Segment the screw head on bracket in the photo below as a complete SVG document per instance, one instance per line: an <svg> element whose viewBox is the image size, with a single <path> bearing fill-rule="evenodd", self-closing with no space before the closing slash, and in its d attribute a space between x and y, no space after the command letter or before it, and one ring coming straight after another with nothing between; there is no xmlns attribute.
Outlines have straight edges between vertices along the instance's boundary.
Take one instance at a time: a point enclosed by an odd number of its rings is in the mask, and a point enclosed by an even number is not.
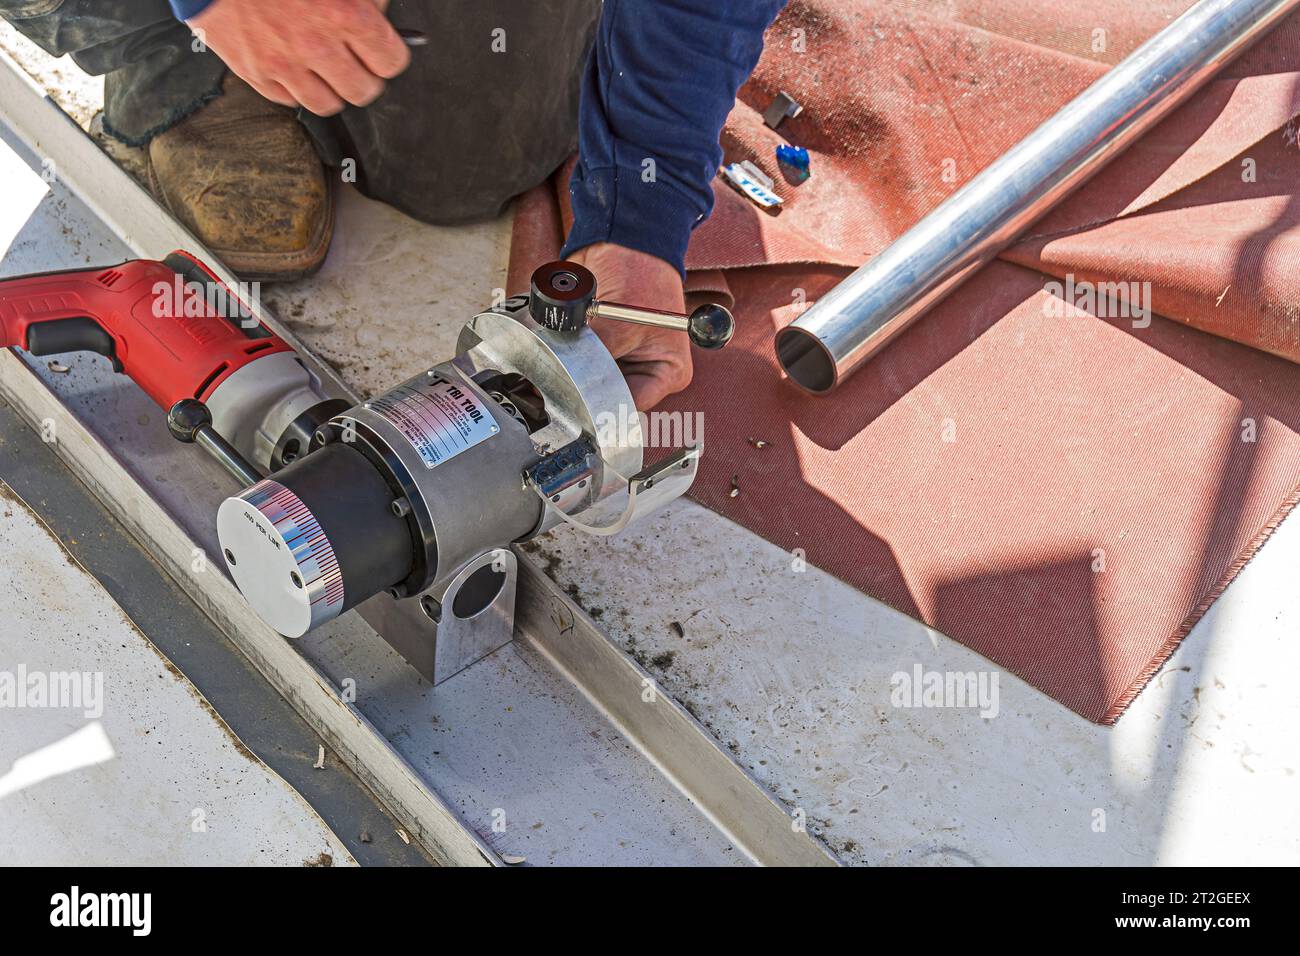
<svg viewBox="0 0 1300 956"><path fill-rule="evenodd" d="M562 333L575 333L586 327L588 308L595 299L596 289L596 278L587 268L572 262L557 260L541 266L533 273L529 307L532 318L545 328Z"/></svg>

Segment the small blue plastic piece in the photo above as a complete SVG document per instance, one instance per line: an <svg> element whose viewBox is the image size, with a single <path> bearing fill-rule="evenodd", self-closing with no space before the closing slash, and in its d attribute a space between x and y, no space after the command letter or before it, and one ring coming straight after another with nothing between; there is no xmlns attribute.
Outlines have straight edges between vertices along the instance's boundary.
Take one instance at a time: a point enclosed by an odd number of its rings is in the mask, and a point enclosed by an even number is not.
<svg viewBox="0 0 1300 956"><path fill-rule="evenodd" d="M809 153L805 147L784 144L776 146L776 157L779 162L806 173L809 171L810 163Z"/></svg>

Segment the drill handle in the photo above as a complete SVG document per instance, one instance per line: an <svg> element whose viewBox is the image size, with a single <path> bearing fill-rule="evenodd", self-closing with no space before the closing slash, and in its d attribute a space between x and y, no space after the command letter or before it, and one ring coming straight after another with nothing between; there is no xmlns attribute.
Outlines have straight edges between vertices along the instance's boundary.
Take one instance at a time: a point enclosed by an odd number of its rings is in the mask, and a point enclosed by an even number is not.
<svg viewBox="0 0 1300 956"><path fill-rule="evenodd" d="M123 291L134 289L142 282L165 281L174 273L160 262L134 261L112 267L51 272L0 280L0 346L22 348L38 356L68 352L89 351L109 357L121 372Z"/></svg>
<svg viewBox="0 0 1300 956"><path fill-rule="evenodd" d="M36 356L87 351L102 355L110 359L116 371L121 372L123 367L117 356L116 341L98 320L89 316L79 316L60 319L29 322L26 335L26 350Z"/></svg>
<svg viewBox="0 0 1300 956"><path fill-rule="evenodd" d="M205 402L224 381L253 360L293 349L264 325L243 300L191 256L177 251L162 261L132 260L110 267L47 273L0 280L0 346L24 348L36 356L86 350L109 357L115 369L130 376L160 407L167 409L187 398Z"/></svg>

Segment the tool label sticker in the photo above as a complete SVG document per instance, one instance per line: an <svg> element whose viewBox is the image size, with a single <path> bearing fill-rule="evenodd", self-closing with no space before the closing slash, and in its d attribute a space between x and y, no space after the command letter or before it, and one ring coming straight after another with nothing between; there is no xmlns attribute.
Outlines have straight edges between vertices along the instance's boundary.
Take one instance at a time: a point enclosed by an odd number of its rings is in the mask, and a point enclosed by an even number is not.
<svg viewBox="0 0 1300 956"><path fill-rule="evenodd" d="M426 468L431 469L497 433L498 425L479 397L468 389L440 377L433 376L414 385L405 384L369 404L369 408L379 414L401 431L424 462Z"/></svg>

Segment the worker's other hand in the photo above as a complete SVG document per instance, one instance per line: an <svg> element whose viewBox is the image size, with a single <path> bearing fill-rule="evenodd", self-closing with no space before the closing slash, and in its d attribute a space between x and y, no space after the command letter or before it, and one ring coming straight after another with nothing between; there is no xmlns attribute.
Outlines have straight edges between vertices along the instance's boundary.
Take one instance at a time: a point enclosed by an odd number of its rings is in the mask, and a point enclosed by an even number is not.
<svg viewBox="0 0 1300 956"><path fill-rule="evenodd" d="M383 93L384 81L400 74L409 65L410 51L384 14L389 0L216 0L187 23L234 72L267 99L291 107L301 106L322 117L340 112L346 103L364 107Z"/></svg>
<svg viewBox="0 0 1300 956"><path fill-rule="evenodd" d="M690 383L693 371L690 341L685 333L616 321L597 319L591 325L622 368L638 410L649 411L669 395L682 390ZM597 277L597 299L666 311L684 312L684 291L680 275L675 267L663 260L645 253L609 243L597 243L573 254L569 258L587 267Z"/></svg>

